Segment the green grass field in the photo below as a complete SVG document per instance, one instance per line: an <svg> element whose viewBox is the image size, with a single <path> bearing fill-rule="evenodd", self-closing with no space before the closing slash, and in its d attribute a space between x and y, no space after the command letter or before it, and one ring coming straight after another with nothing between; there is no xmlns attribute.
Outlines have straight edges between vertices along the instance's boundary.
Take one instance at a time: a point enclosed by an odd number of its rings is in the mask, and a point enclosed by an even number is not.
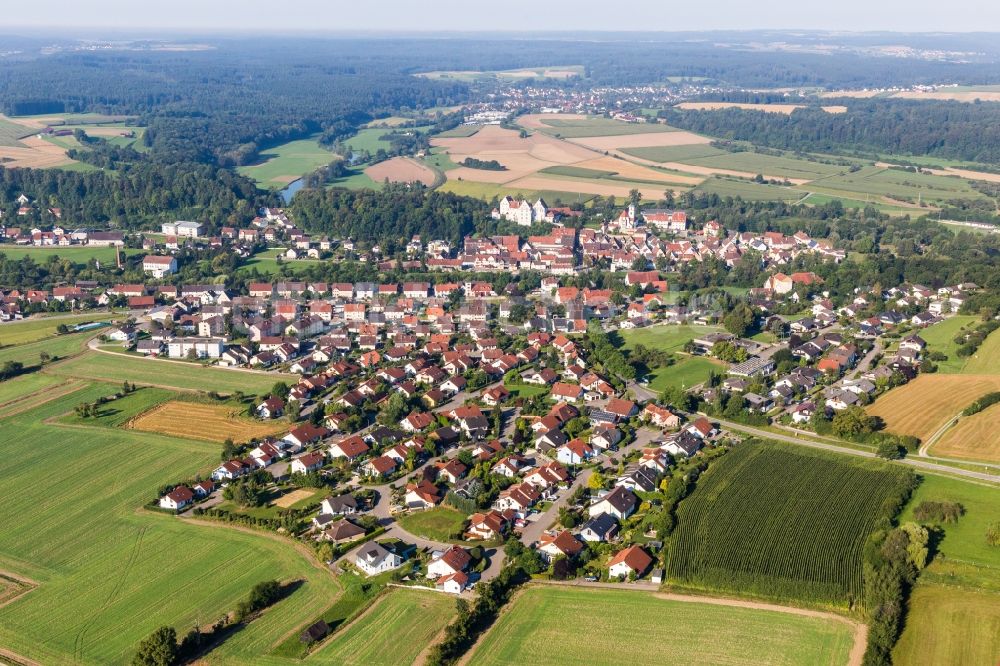
<svg viewBox="0 0 1000 666"><path fill-rule="evenodd" d="M811 180L836 175L847 171L848 167L826 164L793 157L775 156L747 151L682 160L686 163L698 166L729 169L757 174L758 173L794 179L806 179Z"/></svg>
<svg viewBox="0 0 1000 666"><path fill-rule="evenodd" d="M373 606L307 658L305 663L368 666L412 664L424 649L431 645L434 639L455 614L455 598L431 591L394 589L377 600Z"/></svg>
<svg viewBox="0 0 1000 666"><path fill-rule="evenodd" d="M1000 489L943 476L926 475L899 520L913 520L913 509L925 500L960 502L966 511L957 522L934 526L942 532L934 559L922 573L908 603L908 612L903 632L893 654L893 662L901 666L915 666L927 663L952 665L996 663L1000 658L1000 548L989 546L985 539L986 526L1000 514Z"/></svg>
<svg viewBox="0 0 1000 666"><path fill-rule="evenodd" d="M647 593L606 589L577 589L548 586L532 586L516 597L481 641L468 663L474 666L521 664L571 665L664 664L726 664L731 666L769 664L800 664L840 666L846 663L854 637L850 625L833 619L800 616L778 612L663 599Z"/></svg>
<svg viewBox="0 0 1000 666"><path fill-rule="evenodd" d="M458 126L435 135L435 137L444 138L463 138L472 136L478 132L482 127L479 125L460 125Z"/></svg>
<svg viewBox="0 0 1000 666"><path fill-rule="evenodd" d="M10 361L18 361L28 367L39 365L41 352L47 353L54 360L75 355L82 351L86 342L95 333L91 331L46 338L33 342L7 347L0 349L0 364Z"/></svg>
<svg viewBox="0 0 1000 666"><path fill-rule="evenodd" d="M31 373L0 382L0 406L5 405L13 401L23 399L31 394L64 382L61 378L40 373Z"/></svg>
<svg viewBox="0 0 1000 666"><path fill-rule="evenodd" d="M648 327L618 331L623 343L621 347L626 350L634 349L636 345L640 344L654 349L671 352L680 351L689 340L711 333L723 331L718 327L691 325L657 325Z"/></svg>
<svg viewBox="0 0 1000 666"><path fill-rule="evenodd" d="M139 641L159 625L170 624L183 633L195 623L209 624L236 605L256 582L271 578L306 581L298 590L236 636L241 643L256 640L257 655L242 654L243 660L263 654L302 620L328 606L338 589L335 579L284 541L218 526L197 526L163 514L137 512L162 483L209 470L218 460L218 446L145 433L53 425L49 420L109 391L107 385L94 385L0 422L0 474L5 482L0 504L5 526L0 531L0 567L39 582L38 589L0 610L0 645L41 663L126 664Z"/></svg>
<svg viewBox="0 0 1000 666"><path fill-rule="evenodd" d="M176 393L171 391L154 387L140 387L135 392L101 406L97 417L82 418L73 413L67 415L61 418L59 423L96 427L121 428L130 420L137 415L147 411L156 405L176 397ZM110 396L119 390L120 386L107 384L105 395Z"/></svg>
<svg viewBox="0 0 1000 666"><path fill-rule="evenodd" d="M57 247L47 247L0 245L0 253L13 260L18 260L25 257L30 257L38 263L44 263L54 257L61 259L68 259L78 264L86 264L91 258L96 259L104 263L115 261L115 248L111 247L81 246ZM126 250L122 249L123 256L132 255L144 252L141 250Z"/></svg>
<svg viewBox="0 0 1000 666"><path fill-rule="evenodd" d="M677 131L676 129L662 124L640 123L631 123L600 117L590 117L586 119L571 119L552 117L543 117L541 121L546 127L538 129L543 133L562 138L579 138L601 136L616 136Z"/></svg>
<svg viewBox="0 0 1000 666"><path fill-rule="evenodd" d="M706 179L703 183L696 187L694 191L718 195L722 197L739 197L748 201L787 201L792 202L802 198L804 194L792 188L774 185L756 183L751 181L719 176L714 176Z"/></svg>
<svg viewBox="0 0 1000 666"><path fill-rule="evenodd" d="M416 511L400 517L397 521L403 529L413 534L430 540L444 542L451 541L459 537L467 516L454 509L443 506L423 511Z"/></svg>
<svg viewBox="0 0 1000 666"><path fill-rule="evenodd" d="M977 315L955 315L922 330L916 333L926 341L928 350L934 352L941 352L948 356L948 360L937 362L939 373L962 373L970 359L958 357L955 353L959 346L953 341L963 328L973 329L980 319ZM1000 366L993 371L1000 372ZM994 361L993 365L1000 365Z"/></svg>
<svg viewBox="0 0 1000 666"><path fill-rule="evenodd" d="M29 343L56 335L56 329L61 323L71 327L86 322L106 321L121 316L115 313L101 312L94 312L76 315L61 315L54 317L33 318L24 320L0 324L0 347Z"/></svg>
<svg viewBox="0 0 1000 666"><path fill-rule="evenodd" d="M681 502L677 512L677 525L669 544L668 583L673 586L856 609L863 593L861 552L865 542L882 514L882 503L894 494L902 471L883 464L858 462L834 455L760 442L738 446L717 461L701 479L692 495Z"/></svg>
<svg viewBox="0 0 1000 666"><path fill-rule="evenodd" d="M266 392L278 381L289 381L291 376L273 373L253 373L201 366L197 364L149 359L138 357L89 352L78 357L50 367L45 371L56 375L120 383L125 380L140 384L188 390L215 391L225 393L239 390L249 394L260 394Z"/></svg>
<svg viewBox="0 0 1000 666"><path fill-rule="evenodd" d="M954 198L983 199L983 195L972 188L968 181L958 177L921 174L877 167L866 167L856 172L838 175L825 178L800 187L805 190L834 195L844 195L864 199L866 194L874 198L885 197L915 203L919 201L930 204L941 203Z"/></svg>
<svg viewBox="0 0 1000 666"><path fill-rule="evenodd" d="M967 359L962 369L963 374L1000 374L1000 331L994 331L985 340L974 355Z"/></svg>
<svg viewBox="0 0 1000 666"><path fill-rule="evenodd" d="M727 367L725 363L704 357L684 356L678 358L677 362L673 365L653 370L651 374L648 386L650 390L661 392L668 387L675 388L689 389L708 380L711 373L721 374L725 372Z"/></svg>
<svg viewBox="0 0 1000 666"><path fill-rule="evenodd" d="M237 171L253 180L262 188L282 189L294 180L332 162L340 158L319 145L315 137L293 141L276 146L261 153L261 161L257 164L239 167Z"/></svg>
<svg viewBox="0 0 1000 666"><path fill-rule="evenodd" d="M0 146L4 146L19 147L25 145L18 141L22 138L35 134L39 131L4 118L0 118Z"/></svg>
<svg viewBox="0 0 1000 666"><path fill-rule="evenodd" d="M616 175L617 172L562 165L543 168L538 173L579 178L596 179L607 178Z"/></svg>
<svg viewBox="0 0 1000 666"><path fill-rule="evenodd" d="M620 149L626 154L643 159L658 162L682 162L702 158L707 158L731 154L727 151L714 147L709 144L696 144L694 145L628 148Z"/></svg>

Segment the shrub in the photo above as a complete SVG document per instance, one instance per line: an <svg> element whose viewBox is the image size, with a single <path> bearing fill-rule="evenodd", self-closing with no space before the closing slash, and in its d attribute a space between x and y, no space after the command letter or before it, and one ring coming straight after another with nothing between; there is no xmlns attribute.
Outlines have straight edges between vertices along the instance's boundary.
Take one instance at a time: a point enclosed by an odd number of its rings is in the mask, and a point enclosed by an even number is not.
<svg viewBox="0 0 1000 666"><path fill-rule="evenodd" d="M964 508L960 503L954 502L928 501L922 501L914 510L914 518L921 522L948 523L955 523L964 512Z"/></svg>

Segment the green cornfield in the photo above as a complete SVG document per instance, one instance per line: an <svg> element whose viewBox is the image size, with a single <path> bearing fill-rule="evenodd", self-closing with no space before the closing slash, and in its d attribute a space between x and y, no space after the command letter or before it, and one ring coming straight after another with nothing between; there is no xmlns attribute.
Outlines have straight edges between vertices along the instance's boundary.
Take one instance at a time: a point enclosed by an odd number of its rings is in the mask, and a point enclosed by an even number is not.
<svg viewBox="0 0 1000 666"><path fill-rule="evenodd" d="M852 461L824 453L759 442L747 442L726 454L700 479L694 492L678 506L678 524L669 545L668 583L680 587L738 593L742 595L854 608L862 607L862 551L866 540L882 517L892 518L912 481L912 473L869 461Z"/></svg>

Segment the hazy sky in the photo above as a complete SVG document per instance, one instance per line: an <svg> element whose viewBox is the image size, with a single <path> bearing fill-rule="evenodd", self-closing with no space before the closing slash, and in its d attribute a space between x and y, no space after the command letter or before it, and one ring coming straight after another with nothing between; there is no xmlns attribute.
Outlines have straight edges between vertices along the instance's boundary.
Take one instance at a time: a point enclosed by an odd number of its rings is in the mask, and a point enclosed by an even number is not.
<svg viewBox="0 0 1000 666"><path fill-rule="evenodd" d="M996 0L737 0L629 0L623 3L599 0L329 0L142 0L9 0L0 16L0 27L47 26L66 28L180 28L212 31L235 30L379 30L464 31L647 30L652 31L772 28L798 28L859 31L882 30L911 31L1000 31L1000 3Z"/></svg>

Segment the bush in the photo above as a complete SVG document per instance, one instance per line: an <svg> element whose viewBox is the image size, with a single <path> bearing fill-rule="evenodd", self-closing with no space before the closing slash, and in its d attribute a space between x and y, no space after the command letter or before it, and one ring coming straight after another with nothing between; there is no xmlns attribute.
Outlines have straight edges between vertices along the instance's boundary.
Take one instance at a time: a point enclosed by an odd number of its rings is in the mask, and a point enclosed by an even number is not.
<svg viewBox="0 0 1000 666"><path fill-rule="evenodd" d="M178 646L176 638L176 632L172 627L164 626L156 630L141 642L137 651L132 660L132 666L171 666L178 661Z"/></svg>
<svg viewBox="0 0 1000 666"><path fill-rule="evenodd" d="M904 450L898 444L890 442L885 442L878 445L876 452L876 455L881 458L888 460L896 460L901 459L904 455Z"/></svg>
<svg viewBox="0 0 1000 666"><path fill-rule="evenodd" d="M996 546L1000 546L1000 521L994 521L988 525L986 532L986 540L988 545L996 547Z"/></svg>
<svg viewBox="0 0 1000 666"><path fill-rule="evenodd" d="M922 501L914 510L914 518L921 522L948 523L955 523L964 513L964 508L960 503L954 502Z"/></svg>

